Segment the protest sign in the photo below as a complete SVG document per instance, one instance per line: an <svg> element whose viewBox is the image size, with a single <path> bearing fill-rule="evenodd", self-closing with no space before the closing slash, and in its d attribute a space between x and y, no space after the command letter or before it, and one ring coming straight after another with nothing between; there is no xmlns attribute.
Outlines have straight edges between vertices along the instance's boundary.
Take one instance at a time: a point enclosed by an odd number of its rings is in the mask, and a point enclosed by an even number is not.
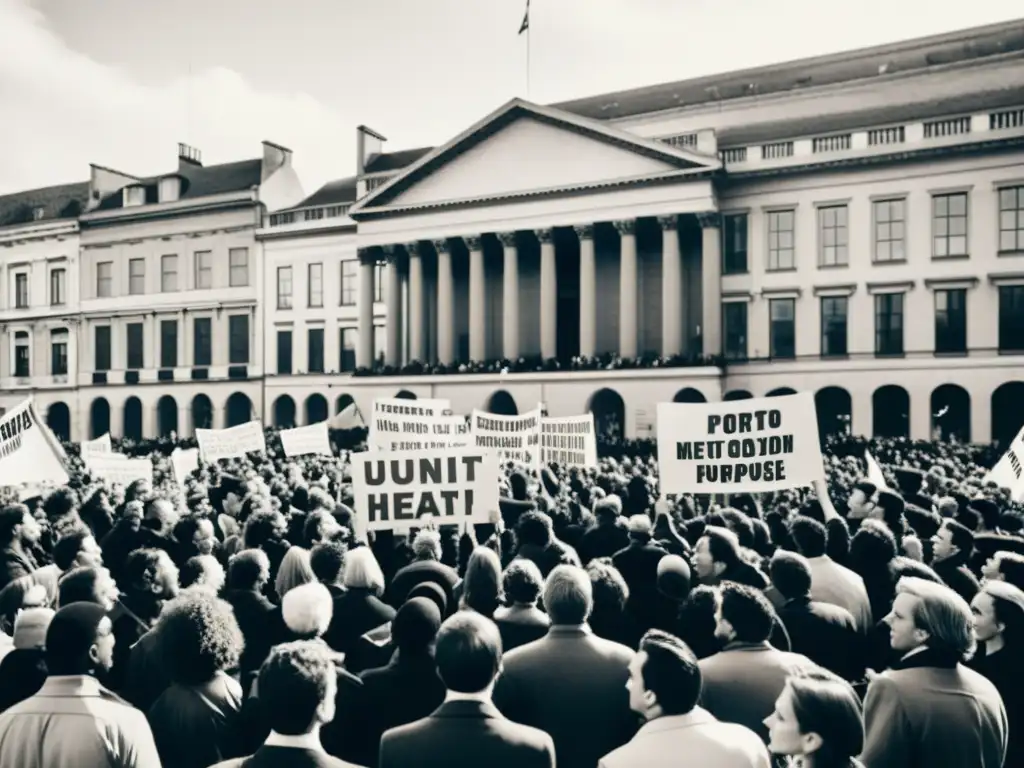
<svg viewBox="0 0 1024 768"><path fill-rule="evenodd" d="M187 449L175 448L170 458L176 482L180 485L184 484L187 477L199 467L199 453L198 449L194 448Z"/></svg>
<svg viewBox="0 0 1024 768"><path fill-rule="evenodd" d="M541 418L539 408L521 415L511 416L494 414L473 409L470 425L475 447L494 451L500 462L513 462L533 468L540 468L540 452Z"/></svg>
<svg viewBox="0 0 1024 768"><path fill-rule="evenodd" d="M418 525L417 520L426 515L436 516L439 524L487 523L498 508L498 461L493 453L473 448L455 448L415 453L378 451L352 454L351 467L355 511L368 530L397 529Z"/></svg>
<svg viewBox="0 0 1024 768"><path fill-rule="evenodd" d="M395 451L425 451L449 448L471 447L474 443L467 421L464 416L418 415L384 416L375 417L375 425L369 445L371 450Z"/></svg>
<svg viewBox="0 0 1024 768"><path fill-rule="evenodd" d="M313 454L333 456L328 433L327 421L319 423L280 431L280 437L285 455L291 457Z"/></svg>
<svg viewBox="0 0 1024 768"><path fill-rule="evenodd" d="M196 428L195 433L202 459L207 462L215 462L221 459L240 458L251 452L265 453L266 449L264 432L260 422L254 420L237 426L225 429L208 429Z"/></svg>
<svg viewBox="0 0 1024 768"><path fill-rule="evenodd" d="M993 482L1001 488L1006 488L1010 490L1012 499L1017 502L1024 501L1024 457L1024 429L1023 427L1010 444L1008 450L986 475L983 482Z"/></svg>
<svg viewBox="0 0 1024 768"><path fill-rule="evenodd" d="M659 403L657 407L657 438L661 494L700 493L764 492L806 486L824 478L824 467L820 447L814 398L809 392L786 396L711 403Z"/></svg>
<svg viewBox="0 0 1024 768"><path fill-rule="evenodd" d="M408 417L440 416L451 414L451 405L448 399L425 399L411 400L399 398L374 398L368 433L367 444L370 450L375 450L380 441L377 435L378 419L393 420Z"/></svg>
<svg viewBox="0 0 1024 768"><path fill-rule="evenodd" d="M91 474L110 483L116 483L126 487L136 480L144 480L152 484L153 476L153 467L151 461L147 458L129 458L121 454L112 453L110 454L95 454L90 459L88 467Z"/></svg>
<svg viewBox="0 0 1024 768"><path fill-rule="evenodd" d="M107 454L112 453L112 444L109 432L103 435L90 441L84 441L80 443L80 451L83 461L88 455L101 454Z"/></svg>
<svg viewBox="0 0 1024 768"><path fill-rule="evenodd" d="M561 465L588 468L597 466L597 446L594 419L592 412L581 415L569 417L541 418L541 429L540 459L542 464L556 463Z"/></svg>
<svg viewBox="0 0 1024 768"><path fill-rule="evenodd" d="M0 486L18 486L24 484L66 484L69 478L64 466L65 454L58 441L49 428L39 417L32 400L28 399L6 413L0 420Z"/></svg>
<svg viewBox="0 0 1024 768"><path fill-rule="evenodd" d="M881 467L869 451L865 451L865 458L867 470L867 479L879 489L888 489L888 487Z"/></svg>

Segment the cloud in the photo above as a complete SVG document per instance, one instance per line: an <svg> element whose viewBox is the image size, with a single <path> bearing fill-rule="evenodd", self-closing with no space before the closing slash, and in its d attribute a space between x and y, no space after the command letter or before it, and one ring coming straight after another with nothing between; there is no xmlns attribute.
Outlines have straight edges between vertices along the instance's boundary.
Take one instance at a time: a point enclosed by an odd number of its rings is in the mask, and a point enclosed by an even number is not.
<svg viewBox="0 0 1024 768"><path fill-rule="evenodd" d="M0 0L0 100L5 118L0 121L0 194L88 179L90 162L141 175L157 174L176 166L177 142L184 141L199 148L207 165L260 156L264 138L280 143L295 150L294 163L308 194L327 180L353 173L356 123L304 93L263 91L229 68L214 68L161 84L147 84L114 67L99 63L70 48L49 28L44 17L25 0Z"/></svg>

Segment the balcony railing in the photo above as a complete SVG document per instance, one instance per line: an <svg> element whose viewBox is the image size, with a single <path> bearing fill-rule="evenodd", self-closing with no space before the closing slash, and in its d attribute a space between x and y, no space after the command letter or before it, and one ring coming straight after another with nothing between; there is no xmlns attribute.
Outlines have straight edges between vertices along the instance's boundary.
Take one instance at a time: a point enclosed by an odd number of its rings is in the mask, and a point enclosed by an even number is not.
<svg viewBox="0 0 1024 768"><path fill-rule="evenodd" d="M270 214L269 219L269 227L285 226L302 222L320 221L325 219L338 218L346 216L351 205L350 203L333 205L312 207Z"/></svg>

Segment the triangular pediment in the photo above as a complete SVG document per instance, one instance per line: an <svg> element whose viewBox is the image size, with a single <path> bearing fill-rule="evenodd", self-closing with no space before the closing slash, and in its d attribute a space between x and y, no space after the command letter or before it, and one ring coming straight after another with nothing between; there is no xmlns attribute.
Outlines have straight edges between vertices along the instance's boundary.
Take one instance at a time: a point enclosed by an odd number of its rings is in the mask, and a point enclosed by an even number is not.
<svg viewBox="0 0 1024 768"><path fill-rule="evenodd" d="M442 147L438 147L359 202L351 211L357 219L359 211L403 210L571 191L675 176L698 175L721 167L717 158L704 156L634 135L599 122L557 110L514 100Z"/></svg>

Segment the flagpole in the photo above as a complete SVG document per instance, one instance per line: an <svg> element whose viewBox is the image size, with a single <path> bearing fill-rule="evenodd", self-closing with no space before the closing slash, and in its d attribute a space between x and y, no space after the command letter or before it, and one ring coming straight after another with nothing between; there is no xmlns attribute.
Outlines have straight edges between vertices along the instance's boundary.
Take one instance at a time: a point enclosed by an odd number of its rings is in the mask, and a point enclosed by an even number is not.
<svg viewBox="0 0 1024 768"><path fill-rule="evenodd" d="M526 35L526 97L528 101L530 98L531 65L530 47L531 30L527 26Z"/></svg>

